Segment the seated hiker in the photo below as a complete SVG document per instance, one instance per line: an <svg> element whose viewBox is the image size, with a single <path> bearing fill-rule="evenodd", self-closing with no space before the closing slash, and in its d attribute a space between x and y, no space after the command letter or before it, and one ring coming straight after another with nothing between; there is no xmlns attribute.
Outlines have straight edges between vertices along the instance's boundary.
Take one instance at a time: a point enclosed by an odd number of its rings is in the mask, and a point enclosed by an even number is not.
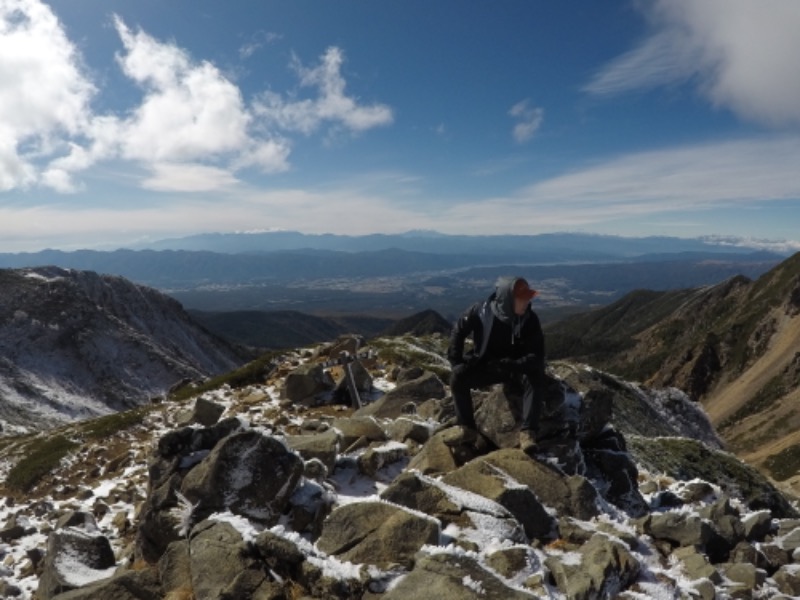
<svg viewBox="0 0 800 600"><path fill-rule="evenodd" d="M523 387L522 421L520 428L520 447L529 452L536 446L535 431L541 413L546 391L544 349L544 338L539 319L529 304L537 293L522 277L499 278L495 291L487 300L474 304L456 322L451 333L448 358L452 367L451 388L455 406L457 424L464 428L464 441L471 441L477 438L477 434L471 390L497 383L509 383L521 378ZM464 353L465 340L472 335L473 349Z"/></svg>

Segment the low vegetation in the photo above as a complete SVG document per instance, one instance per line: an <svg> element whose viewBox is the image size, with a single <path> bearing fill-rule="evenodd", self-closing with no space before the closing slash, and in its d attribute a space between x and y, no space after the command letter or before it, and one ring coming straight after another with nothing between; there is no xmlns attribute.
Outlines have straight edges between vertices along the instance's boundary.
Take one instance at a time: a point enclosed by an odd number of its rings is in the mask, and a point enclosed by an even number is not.
<svg viewBox="0 0 800 600"><path fill-rule="evenodd" d="M771 477L777 481L783 481L797 475L800 462L800 445L794 445L770 457L765 461L764 465Z"/></svg>
<svg viewBox="0 0 800 600"><path fill-rule="evenodd" d="M47 474L57 467L62 459L72 451L77 448L79 444L62 435L57 435L52 437L38 437L32 440L26 447L26 456L15 465L9 472L5 482L6 486L13 491L26 492L30 490Z"/></svg>
<svg viewBox="0 0 800 600"><path fill-rule="evenodd" d="M204 392L216 389L226 384L233 388L238 388L254 384L263 384L271 372L275 369L277 360L281 354L278 350L267 353L236 370L217 376L199 384L191 383L176 390L170 395L169 399L175 401L183 401Z"/></svg>

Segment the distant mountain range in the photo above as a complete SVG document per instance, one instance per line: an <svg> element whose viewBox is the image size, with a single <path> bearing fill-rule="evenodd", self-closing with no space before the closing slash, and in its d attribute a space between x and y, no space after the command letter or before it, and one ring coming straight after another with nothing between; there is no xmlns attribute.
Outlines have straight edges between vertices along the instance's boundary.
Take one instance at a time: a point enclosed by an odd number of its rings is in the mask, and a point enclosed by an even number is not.
<svg viewBox="0 0 800 600"><path fill-rule="evenodd" d="M188 309L219 313L231 311L297 311L322 317L360 315L395 320L430 308L450 319L474 301L490 293L498 276L514 273L528 277L541 293L536 303L544 319L552 320L579 309L608 304L634 289L666 290L713 284L738 274L756 278L786 256L710 240L670 238L628 238L575 234L553 234L533 236L449 236L420 233L390 236L311 236L288 231L260 234L215 234L159 243L156 249L64 252L51 250L25 254L0 254L0 267L17 268L49 265L122 276L136 283L154 287L178 299Z"/></svg>
<svg viewBox="0 0 800 600"><path fill-rule="evenodd" d="M661 236L631 237L577 233L556 233L529 235L449 235L431 231L411 231L400 234L378 234L354 236L329 234L306 234L294 231L269 231L249 233L211 233L157 241L140 245L134 249L205 251L228 253L243 253L309 249L349 252L371 252L389 249L435 254L475 255L523 259L540 264L552 262L585 261L595 262L653 254L669 254L693 252L732 253L748 253L757 250L767 250L786 255L794 251L781 242L769 242L709 236L698 238L681 238Z"/></svg>
<svg viewBox="0 0 800 600"><path fill-rule="evenodd" d="M549 357L578 360L657 387L672 386L682 389L704 405L714 424L733 452L767 471L797 493L800 489L800 341L800 256L798 252L754 281L744 277L734 277L713 286L687 290L655 291L636 291L601 309L567 318L547 327Z"/></svg>

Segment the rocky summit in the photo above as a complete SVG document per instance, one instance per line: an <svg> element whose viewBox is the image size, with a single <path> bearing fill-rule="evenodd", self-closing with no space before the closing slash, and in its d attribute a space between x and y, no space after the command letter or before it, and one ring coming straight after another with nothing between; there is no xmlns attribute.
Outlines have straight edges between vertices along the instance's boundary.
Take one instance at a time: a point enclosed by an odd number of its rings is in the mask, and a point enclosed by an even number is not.
<svg viewBox="0 0 800 600"><path fill-rule="evenodd" d="M5 501L0 510L0 597L47 600L386 599L662 599L788 598L800 595L800 518L795 505L759 473L724 451L702 410L676 389L647 389L579 364L550 363L547 404L534 451L517 448L520 390L499 385L475 393L480 438L472 441L454 422L442 336L363 340L350 337L276 357L262 376L246 382L239 372L217 387L198 388L188 397L55 429L47 434L3 439L0 449Z"/></svg>

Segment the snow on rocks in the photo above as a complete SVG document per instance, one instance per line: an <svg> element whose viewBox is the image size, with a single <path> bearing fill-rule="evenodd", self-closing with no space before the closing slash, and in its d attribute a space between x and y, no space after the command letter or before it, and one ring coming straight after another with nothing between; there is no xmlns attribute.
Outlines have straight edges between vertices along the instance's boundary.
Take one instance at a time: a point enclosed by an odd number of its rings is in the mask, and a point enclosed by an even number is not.
<svg viewBox="0 0 800 600"><path fill-rule="evenodd" d="M591 387L578 377L555 379L565 401L563 410L551 402L551 417L578 421L556 431L570 437L581 462L550 461L548 455L530 456L508 443L503 418L493 418L517 401L500 390L476 394L477 414L485 439L480 447L448 447L439 440L453 407L445 387L431 371L399 371L382 390L386 370L371 364L374 400L361 408L306 399L288 402L282 391L286 375L303 362L327 358L309 351L263 384L205 392L194 413L168 403L153 407L114 464L83 448L63 462L64 479L33 498L7 499L0 512L0 594L24 598L115 598L125 589L134 598L162 598L182 590L199 598L315 597L364 599L467 598L690 598L775 597L800 593L800 521L786 503L763 507L712 480L681 477L681 468L653 471L643 450L637 463L625 445L627 434L614 428L604 407L615 405L617 387L604 388L593 372ZM626 417L684 409L672 400L629 408ZM657 427L680 439L681 421L657 417L659 424L636 423L637 432ZM648 401L632 391L624 402ZM80 486L66 477L80 468ZM631 485L624 495L614 486ZM447 460L430 458L447 452ZM97 560L85 556L91 547Z"/></svg>

